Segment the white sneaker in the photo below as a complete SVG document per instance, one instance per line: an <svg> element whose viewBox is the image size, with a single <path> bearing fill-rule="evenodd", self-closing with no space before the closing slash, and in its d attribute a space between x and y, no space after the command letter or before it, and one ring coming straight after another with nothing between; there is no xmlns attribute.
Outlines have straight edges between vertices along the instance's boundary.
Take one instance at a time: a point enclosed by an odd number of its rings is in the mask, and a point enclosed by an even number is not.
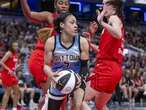
<svg viewBox="0 0 146 110"><path fill-rule="evenodd" d="M144 91L143 95L146 95L146 91Z"/></svg>
<svg viewBox="0 0 146 110"><path fill-rule="evenodd" d="M31 98L29 105L29 109L32 110L38 110L38 104L33 102L33 100Z"/></svg>
<svg viewBox="0 0 146 110"><path fill-rule="evenodd" d="M17 108L12 108L12 110L17 110Z"/></svg>
<svg viewBox="0 0 146 110"><path fill-rule="evenodd" d="M26 106L26 105L23 100L21 100L21 104L22 106Z"/></svg>
<svg viewBox="0 0 146 110"><path fill-rule="evenodd" d="M17 103L18 106L22 106L20 102Z"/></svg>

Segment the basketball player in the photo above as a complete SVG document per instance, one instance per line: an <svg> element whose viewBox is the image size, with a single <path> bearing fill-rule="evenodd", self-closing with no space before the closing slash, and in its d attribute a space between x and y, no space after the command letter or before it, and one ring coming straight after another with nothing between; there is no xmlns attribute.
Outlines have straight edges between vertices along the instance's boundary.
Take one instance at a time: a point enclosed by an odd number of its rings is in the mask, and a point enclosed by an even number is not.
<svg viewBox="0 0 146 110"><path fill-rule="evenodd" d="M103 0L103 11L98 15L97 19L100 24L104 29L101 35L97 56L97 63L94 69L93 73L91 73L91 87L94 89L92 89L89 87L87 87L86 96L85 96L87 101L88 100L94 97L95 97L96 107L99 110L106 110L106 104L109 100L111 97L114 90L116 86L120 80L122 75L122 66L121 66L123 58L124 42L124 29L123 24L121 18L122 13L121 8L122 2L119 0ZM102 19L105 17L106 18L108 22L106 22Z"/></svg>
<svg viewBox="0 0 146 110"><path fill-rule="evenodd" d="M72 14L68 13L64 13L59 16L55 22L55 28L58 34L54 37L49 38L46 43L45 46L45 63L44 70L47 75L48 75L50 80L52 79L54 74L56 74L55 72L61 69L70 69L74 71L80 75L81 76L85 75L88 71L87 67L87 63L89 56L89 52L88 54L89 48L88 43L86 39L82 37L78 36L78 28L76 18ZM51 88L49 91L49 97L48 106L48 110L58 110L60 109L60 105L65 97L66 96L56 89ZM74 110L80 110L82 102L84 97L84 93L85 85L83 81L82 82L80 86L80 87L73 92L73 100Z"/></svg>
<svg viewBox="0 0 146 110"><path fill-rule="evenodd" d="M12 42L10 46L8 51L5 54L1 60L0 63L3 69L2 68L1 76L3 85L5 89L5 91L2 101L2 109L0 110L6 110L7 105L9 98L11 95L11 94L13 90L14 97L12 97L13 101L13 110L16 110L17 104L19 97L20 91L18 85L18 81L15 75L15 72L17 64L18 59L17 55L19 54L17 54L18 50L18 43L16 42Z"/></svg>
<svg viewBox="0 0 146 110"><path fill-rule="evenodd" d="M60 13L64 13L69 11L69 7L70 5L69 0L54 0L54 2L55 12L53 13L46 11L39 12L35 12L31 11L28 5L27 0L20 0L23 12L26 17L27 18L34 23L38 23L43 25L43 27L47 27L51 29L52 27L53 29L52 23L53 25L54 18L56 18Z"/></svg>
<svg viewBox="0 0 146 110"><path fill-rule="evenodd" d="M54 13L43 11L45 12L32 12L29 7L27 3L27 0L20 0L24 15L30 20L35 23L37 22L38 23L44 24L45 22L45 26L47 21L47 27L43 28L38 31L37 32L39 38L38 38L35 50L32 53L30 57L29 62L28 61L30 71L35 80L35 81L40 88L46 93L48 89L48 84L47 80L48 78L46 74L45 74L43 70L44 60L44 46L46 39L50 36L55 34L53 27L53 20L61 13L67 12L69 8L69 1L67 0L56 0L54 1L54 5L56 10Z"/></svg>

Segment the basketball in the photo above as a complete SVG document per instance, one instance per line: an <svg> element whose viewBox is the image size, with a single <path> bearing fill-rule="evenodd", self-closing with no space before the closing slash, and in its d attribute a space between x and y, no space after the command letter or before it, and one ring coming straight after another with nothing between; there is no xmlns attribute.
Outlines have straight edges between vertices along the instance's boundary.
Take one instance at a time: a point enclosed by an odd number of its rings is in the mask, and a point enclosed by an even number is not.
<svg viewBox="0 0 146 110"><path fill-rule="evenodd" d="M57 85L55 85L58 90L61 91L62 94L69 94L74 91L74 90L79 84L80 80L76 73L74 71L70 70L61 70L63 71L59 71L58 74L59 76L56 78L55 79L57 83L55 84Z"/></svg>

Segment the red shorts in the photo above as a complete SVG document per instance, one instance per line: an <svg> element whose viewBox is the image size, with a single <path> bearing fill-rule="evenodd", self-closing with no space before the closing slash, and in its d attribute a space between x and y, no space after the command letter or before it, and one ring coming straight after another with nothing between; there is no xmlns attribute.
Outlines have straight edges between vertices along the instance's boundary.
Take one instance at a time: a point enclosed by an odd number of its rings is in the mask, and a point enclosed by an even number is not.
<svg viewBox="0 0 146 110"><path fill-rule="evenodd" d="M113 61L108 61L104 60L104 61L97 62L97 63L94 69L93 73L91 73L91 77L93 77L93 79L91 79L91 87L100 92L111 93L109 94L113 93L114 90L116 86L119 82L122 76L122 70L121 65L120 65L117 63Z"/></svg>
<svg viewBox="0 0 146 110"><path fill-rule="evenodd" d="M10 87L14 86L18 84L18 81L15 75L8 74L7 72L2 72L1 75L2 83L4 87Z"/></svg>
<svg viewBox="0 0 146 110"><path fill-rule="evenodd" d="M45 74L43 69L44 63L44 51L43 50L39 50L37 49L33 51L29 59L28 64L30 72L32 75L34 79L36 84L37 84L39 87L41 82L42 83L43 81L43 83L47 81L48 80L48 76Z"/></svg>

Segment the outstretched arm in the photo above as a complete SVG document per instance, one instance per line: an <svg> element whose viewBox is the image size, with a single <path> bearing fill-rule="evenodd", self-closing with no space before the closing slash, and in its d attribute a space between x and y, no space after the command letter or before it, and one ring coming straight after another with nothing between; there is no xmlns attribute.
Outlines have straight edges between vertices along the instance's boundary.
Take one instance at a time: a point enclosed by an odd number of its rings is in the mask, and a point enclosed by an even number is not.
<svg viewBox="0 0 146 110"><path fill-rule="evenodd" d="M39 23L43 21L46 21L50 23L53 23L53 18L52 13L46 11L40 12L35 12L31 11L31 10L28 5L27 0L20 0L21 5L23 13L27 19L34 23Z"/></svg>

